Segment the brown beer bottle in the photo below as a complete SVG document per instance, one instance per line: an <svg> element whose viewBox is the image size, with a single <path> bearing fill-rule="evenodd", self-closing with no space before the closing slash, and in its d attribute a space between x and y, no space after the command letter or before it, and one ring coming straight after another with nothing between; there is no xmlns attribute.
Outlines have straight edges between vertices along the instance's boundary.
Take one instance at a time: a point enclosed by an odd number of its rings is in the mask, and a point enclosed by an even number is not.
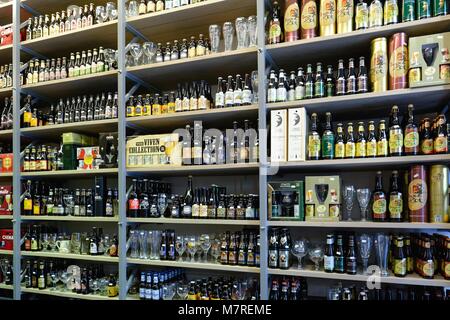
<svg viewBox="0 0 450 320"><path fill-rule="evenodd" d="M318 12L316 0L302 0L301 7L301 15L300 19L301 29L301 39L307 39L315 37L318 35Z"/></svg>
<svg viewBox="0 0 450 320"><path fill-rule="evenodd" d="M431 121L428 117L423 120L423 127L421 140L420 147L420 153L426 155L433 154L433 140L431 130Z"/></svg>
<svg viewBox="0 0 450 320"><path fill-rule="evenodd" d="M284 24L284 34L285 42L290 42L295 41L299 39L300 18L299 11L299 6L297 0L285 0Z"/></svg>
<svg viewBox="0 0 450 320"><path fill-rule="evenodd" d="M280 7L277 1L276 0L273 4L272 13L271 15L272 17L270 21L269 28L269 38L268 40L269 44L276 44L281 42L282 40L282 33L283 35L280 19Z"/></svg>
<svg viewBox="0 0 450 320"><path fill-rule="evenodd" d="M445 115L441 114L438 118L437 123L436 133L434 141L434 153L439 154L443 154L447 153L447 146L448 148L447 139L446 120Z"/></svg>
<svg viewBox="0 0 450 320"><path fill-rule="evenodd" d="M404 249L403 237L399 236L400 237L397 237L394 249L393 258L394 258L393 262L394 266L393 271L395 276L398 277L405 277L407 272L407 259L405 254Z"/></svg>
<svg viewBox="0 0 450 320"><path fill-rule="evenodd" d="M393 222L401 222L403 219L403 204L402 193L399 189L399 178L398 171L394 170L392 173L391 180L391 184L389 196L389 220Z"/></svg>
<svg viewBox="0 0 450 320"><path fill-rule="evenodd" d="M375 189L373 193L372 204L373 217L373 221L379 222L383 222L387 220L387 206L386 195L383 189L382 176L382 172L378 170L376 177L376 185Z"/></svg>
<svg viewBox="0 0 450 320"><path fill-rule="evenodd" d="M408 106L408 122L405 128L404 137L404 141L405 155L417 155L419 152L419 137L418 128L414 122L414 117L413 115L414 107L411 103Z"/></svg>

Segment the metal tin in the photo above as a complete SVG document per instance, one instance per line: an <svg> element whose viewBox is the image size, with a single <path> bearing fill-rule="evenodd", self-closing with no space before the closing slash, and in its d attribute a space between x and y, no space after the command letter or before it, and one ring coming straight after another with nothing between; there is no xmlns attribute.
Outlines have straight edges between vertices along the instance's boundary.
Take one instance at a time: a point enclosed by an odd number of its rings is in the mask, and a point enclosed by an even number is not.
<svg viewBox="0 0 450 320"><path fill-rule="evenodd" d="M355 29L358 30L363 29L367 29L369 26L369 11L367 3L363 2L359 2L356 7L355 22Z"/></svg>
<svg viewBox="0 0 450 320"><path fill-rule="evenodd" d="M371 45L371 52L370 75L370 80L373 93L374 92L382 92L387 90L388 86L388 66L387 43L387 38L383 37L372 40Z"/></svg>
<svg viewBox="0 0 450 320"><path fill-rule="evenodd" d="M415 10L415 1L417 0L402 0L402 22L414 21L416 19Z"/></svg>
<svg viewBox="0 0 450 320"><path fill-rule="evenodd" d="M426 178L427 178L427 174L425 166L421 165L415 165L410 168L409 174L408 195L408 202L409 214L410 222L428 222L428 190Z"/></svg>
<svg viewBox="0 0 450 320"><path fill-rule="evenodd" d="M338 34L345 33L353 31L353 21L354 7L353 0L337 0L337 18L336 16L337 22L337 32Z"/></svg>
<svg viewBox="0 0 450 320"><path fill-rule="evenodd" d="M389 43L389 89L392 90L399 89L403 89L408 87L408 81L407 77L408 73L408 39L406 33L401 32L395 34L391 36Z"/></svg>
<svg viewBox="0 0 450 320"><path fill-rule="evenodd" d="M369 11L369 28L382 26L383 24L383 7L380 1L379 0L375 0L370 4Z"/></svg>
<svg viewBox="0 0 450 320"><path fill-rule="evenodd" d="M301 24L301 38L304 39L313 38L318 36L318 10L316 0L302 0L301 11L300 26Z"/></svg>
<svg viewBox="0 0 450 320"><path fill-rule="evenodd" d="M320 29L320 36L334 35L336 32L336 5L335 0L320 0L320 11L319 15Z"/></svg>
<svg viewBox="0 0 450 320"><path fill-rule="evenodd" d="M448 11L447 6L447 0L433 0L433 15L434 17L439 16L447 15Z"/></svg>
<svg viewBox="0 0 450 320"><path fill-rule="evenodd" d="M430 223L437 223L448 222L449 194L448 176L449 172L448 167L444 165L432 165L430 169Z"/></svg>

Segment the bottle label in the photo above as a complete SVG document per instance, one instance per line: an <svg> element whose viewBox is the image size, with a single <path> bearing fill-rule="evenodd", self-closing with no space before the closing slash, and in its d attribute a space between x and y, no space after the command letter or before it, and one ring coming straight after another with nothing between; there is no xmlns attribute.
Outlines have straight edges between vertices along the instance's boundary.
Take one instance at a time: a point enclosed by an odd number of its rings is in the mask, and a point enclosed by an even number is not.
<svg viewBox="0 0 450 320"><path fill-rule="evenodd" d="M445 261L444 264L443 271L444 269L444 274L445 278L449 278L450 276L450 263L449 261Z"/></svg>
<svg viewBox="0 0 450 320"><path fill-rule="evenodd" d="M331 271L335 270L334 269L334 265L335 261L334 256L324 256L324 270Z"/></svg>
<svg viewBox="0 0 450 320"><path fill-rule="evenodd" d="M361 75L357 77L358 88L358 92L367 92L368 90L367 84L368 80L367 76L365 75Z"/></svg>
<svg viewBox="0 0 450 320"><path fill-rule="evenodd" d="M225 218L226 216L226 209L223 207L218 207L217 210L217 218Z"/></svg>
<svg viewBox="0 0 450 320"><path fill-rule="evenodd" d="M385 24L397 23L398 11L397 1L391 0L387 0L385 4Z"/></svg>
<svg viewBox="0 0 450 320"><path fill-rule="evenodd" d="M159 288L157 289L152 289L152 300L158 300L160 299L160 295Z"/></svg>
<svg viewBox="0 0 450 320"><path fill-rule="evenodd" d="M312 82L307 82L305 86L305 98L312 98L314 95L314 86Z"/></svg>
<svg viewBox="0 0 450 320"><path fill-rule="evenodd" d="M309 138L308 147L309 157L311 158L315 158L319 157L320 153L321 144L320 137L317 135L310 135Z"/></svg>
<svg viewBox="0 0 450 320"><path fill-rule="evenodd" d="M407 267L406 257L402 259L394 259L394 274L397 275L406 275Z"/></svg>
<svg viewBox="0 0 450 320"><path fill-rule="evenodd" d="M386 213L387 206L386 199L378 199L374 201L372 206L374 218L384 218Z"/></svg>
<svg viewBox="0 0 450 320"><path fill-rule="evenodd" d="M368 141L366 145L366 156L369 157L375 157L377 154L377 144L376 140L370 140L372 141Z"/></svg>
<svg viewBox="0 0 450 320"><path fill-rule="evenodd" d="M280 37L282 32L280 24L276 23L272 23L270 26L269 31L269 38L271 41L271 43L275 43L279 42Z"/></svg>
<svg viewBox="0 0 450 320"><path fill-rule="evenodd" d="M276 93L276 101L281 102L286 101L287 99L287 92L285 87L284 86L280 86L282 87L277 88Z"/></svg>
<svg viewBox="0 0 450 320"><path fill-rule="evenodd" d="M414 258L412 257L407 257L407 271L409 272L413 272L414 268Z"/></svg>
<svg viewBox="0 0 450 320"><path fill-rule="evenodd" d="M38 241L36 239L32 239L31 242L31 250L34 251L38 250Z"/></svg>
<svg viewBox="0 0 450 320"><path fill-rule="evenodd" d="M269 261L268 263L269 267L275 268L277 267L278 257L278 251L276 250L269 250Z"/></svg>
<svg viewBox="0 0 450 320"><path fill-rule="evenodd" d="M244 89L242 93L242 103L245 104L251 104L252 102L252 92L250 90L246 89Z"/></svg>
<svg viewBox="0 0 450 320"><path fill-rule="evenodd" d="M132 199L128 200L128 205L130 210L138 210L139 208L139 200L137 199Z"/></svg>
<svg viewBox="0 0 450 320"><path fill-rule="evenodd" d="M448 144L447 140L447 136L438 136L434 141L434 151L437 153L443 153L447 151Z"/></svg>
<svg viewBox="0 0 450 320"><path fill-rule="evenodd" d="M320 24L321 28L323 27L330 26L334 25L336 17L335 14L336 14L336 10L335 1L333 0L326 0L321 2L320 19Z"/></svg>
<svg viewBox="0 0 450 320"><path fill-rule="evenodd" d="M208 212L207 207L206 205L200 205L200 208L199 213L200 217L205 218L208 216Z"/></svg>
<svg viewBox="0 0 450 320"><path fill-rule="evenodd" d="M356 157L366 157L366 143L364 142L357 142L356 145Z"/></svg>
<svg viewBox="0 0 450 320"><path fill-rule="evenodd" d="M43 277L39 277L38 280L38 288L43 289L47 286L46 285L45 278Z"/></svg>
<svg viewBox="0 0 450 320"><path fill-rule="evenodd" d="M383 8L381 4L381 2L377 1L378 2L373 1L375 2L372 2L369 8L369 27L373 27L382 26L383 22Z"/></svg>
<svg viewBox="0 0 450 320"><path fill-rule="evenodd" d="M216 92L215 99L216 107L223 107L224 105L224 93L222 92L218 92L217 94Z"/></svg>
<svg viewBox="0 0 450 320"><path fill-rule="evenodd" d="M335 145L335 158L344 158L345 156L345 147L344 143L338 143L336 144Z"/></svg>
<svg viewBox="0 0 450 320"><path fill-rule="evenodd" d="M337 22L340 23L346 23L352 20L354 10L353 5L353 0L340 0L339 2L338 0L337 18Z"/></svg>
<svg viewBox="0 0 450 320"><path fill-rule="evenodd" d="M379 140L377 143L377 156L387 156L388 154L388 145L387 140L382 139L384 140Z"/></svg>
<svg viewBox="0 0 450 320"><path fill-rule="evenodd" d="M297 85L295 89L295 100L299 100L304 99L305 95L305 86L303 85Z"/></svg>
<svg viewBox="0 0 450 320"><path fill-rule="evenodd" d="M404 0L403 3L403 8L402 13L403 11L402 21L405 22L415 20L415 0Z"/></svg>
<svg viewBox="0 0 450 320"><path fill-rule="evenodd" d="M395 219L399 219L401 218L401 214L403 211L403 205L402 194L398 194L390 195L389 204L389 208L390 218Z"/></svg>
<svg viewBox="0 0 450 320"><path fill-rule="evenodd" d="M344 266L344 257L342 256L335 256L334 263L335 263L334 270L337 271L343 272L345 271Z"/></svg>
<svg viewBox="0 0 450 320"><path fill-rule="evenodd" d="M434 149L433 144L433 140L431 139L424 139L426 140L422 140L421 147L421 152L424 154L432 154Z"/></svg>
<svg viewBox="0 0 450 320"><path fill-rule="evenodd" d="M192 214L192 207L189 205L185 205L184 207L183 205L183 208L182 212L183 216L189 216L189 218Z"/></svg>
<svg viewBox="0 0 450 320"><path fill-rule="evenodd" d="M425 261L421 260L417 262L419 271L422 275L428 277L432 277L434 274L434 262L433 260L429 260Z"/></svg>
<svg viewBox="0 0 450 320"><path fill-rule="evenodd" d="M389 143L389 150L390 154L401 153L403 148L403 134L400 129L392 129L394 130L390 130Z"/></svg>
<svg viewBox="0 0 450 320"><path fill-rule="evenodd" d="M414 179L409 183L408 192L408 206L411 211L415 211L420 210L427 205L427 198L428 196L427 185L425 181L421 179Z"/></svg>
<svg viewBox="0 0 450 320"><path fill-rule="evenodd" d="M113 216L113 208L111 203L109 204L107 203L105 207L105 215L108 216Z"/></svg>
<svg viewBox="0 0 450 320"><path fill-rule="evenodd" d="M385 52L381 50L377 50L372 54L371 61L371 66L370 70L371 82L373 84L375 84L380 87L383 87L383 83L385 83L387 79L387 63L388 61L386 52Z"/></svg>
<svg viewBox="0 0 450 320"><path fill-rule="evenodd" d="M284 28L285 32L294 32L298 31L300 25L299 18L299 7L297 2L295 1L296 2L292 3L286 8L284 18Z"/></svg>
<svg viewBox="0 0 450 320"><path fill-rule="evenodd" d="M348 158L354 158L356 153L356 151L355 144L352 142L347 142L345 146L345 157Z"/></svg>
<svg viewBox="0 0 450 320"><path fill-rule="evenodd" d="M280 250L279 253L279 268L285 269L289 268L290 263L289 258L289 250Z"/></svg>
<svg viewBox="0 0 450 320"><path fill-rule="evenodd" d="M316 1L308 1L304 6L302 10L301 17L301 26L303 30L315 29L317 26L317 8Z"/></svg>
<svg viewBox="0 0 450 320"><path fill-rule="evenodd" d="M247 219L251 219L255 218L255 209L251 207L247 207L245 211L245 218Z"/></svg>
<svg viewBox="0 0 450 320"><path fill-rule="evenodd" d="M418 132L414 131L406 133L404 140L404 144L405 148L417 148L419 144L419 136Z"/></svg>
<svg viewBox="0 0 450 320"><path fill-rule="evenodd" d="M323 157L332 158L334 155L334 136L332 135L323 135L322 140L322 153Z"/></svg>
<svg viewBox="0 0 450 320"><path fill-rule="evenodd" d="M356 273L357 268L357 264L356 257L347 257L346 271L349 273Z"/></svg>
<svg viewBox="0 0 450 320"><path fill-rule="evenodd" d="M33 203L31 199L24 199L23 206L24 210L31 211L33 207Z"/></svg>
<svg viewBox="0 0 450 320"><path fill-rule="evenodd" d="M38 203L39 204L34 204L33 209L33 214L35 215L39 215L40 213L40 204Z"/></svg>
<svg viewBox="0 0 450 320"><path fill-rule="evenodd" d="M407 49L406 44L396 48L391 54L390 56L389 67L390 76L394 78L399 78L404 77L407 75L408 69L408 51Z"/></svg>
<svg viewBox="0 0 450 320"><path fill-rule="evenodd" d="M324 83L321 81L319 81L314 84L315 96L317 97L321 97L325 96L325 92Z"/></svg>
<svg viewBox="0 0 450 320"><path fill-rule="evenodd" d="M24 123L29 123L31 122L32 114L31 112L26 112L28 111L24 112L24 114L23 119Z"/></svg>
<svg viewBox="0 0 450 320"><path fill-rule="evenodd" d="M199 214L200 210L200 206L197 204L193 204L192 207L192 217L199 217L200 213Z"/></svg>
<svg viewBox="0 0 450 320"><path fill-rule="evenodd" d="M239 88L238 90L234 90L233 95L233 104L236 105L241 105L242 103L242 92Z"/></svg>

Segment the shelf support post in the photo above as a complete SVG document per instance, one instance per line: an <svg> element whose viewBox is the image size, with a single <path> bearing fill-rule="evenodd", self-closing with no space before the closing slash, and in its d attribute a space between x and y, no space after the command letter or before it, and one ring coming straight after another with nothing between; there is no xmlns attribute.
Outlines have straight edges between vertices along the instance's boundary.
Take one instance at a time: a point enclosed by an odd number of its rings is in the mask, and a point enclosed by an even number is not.
<svg viewBox="0 0 450 320"><path fill-rule="evenodd" d="M20 39L20 16L21 0L14 0L12 9L13 47L13 53L12 57L13 69L13 134L12 138L13 150L13 175L12 179L13 191L13 274L13 296L14 300L21 300L21 254L20 250L21 246L21 203L20 198L21 194L20 169L21 158L20 153L20 120L21 116L20 105L20 92L21 88L20 77L20 52L21 48Z"/></svg>
<svg viewBox="0 0 450 320"><path fill-rule="evenodd" d="M118 150L121 150L118 154L118 173L119 215L118 231L119 249L119 300L126 300L128 284L127 274L126 245L127 240L126 237L127 226L126 215L126 159L125 155L126 145L126 123L125 112L119 112L118 119ZM125 6L126 0L117 0L118 10L117 36L118 41L117 45L118 51L118 105L120 110L124 110L126 103L126 75L125 58L126 36L126 25Z"/></svg>

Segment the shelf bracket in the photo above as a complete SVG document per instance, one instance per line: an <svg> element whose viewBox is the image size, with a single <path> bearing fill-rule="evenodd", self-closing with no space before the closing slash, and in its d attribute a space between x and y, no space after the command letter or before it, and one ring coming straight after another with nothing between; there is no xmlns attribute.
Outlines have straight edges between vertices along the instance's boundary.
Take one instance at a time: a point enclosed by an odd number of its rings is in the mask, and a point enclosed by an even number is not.
<svg viewBox="0 0 450 320"><path fill-rule="evenodd" d="M27 18L27 20L21 23L20 25L20 29L22 29L28 26L29 25L29 21Z"/></svg>
<svg viewBox="0 0 450 320"><path fill-rule="evenodd" d="M138 37L134 37L126 46L124 50L125 54L129 52L131 44L133 44L137 42L138 42L139 38Z"/></svg>
<svg viewBox="0 0 450 320"><path fill-rule="evenodd" d="M29 62L26 62L25 65L24 63L20 69L21 74L24 70L28 68L29 64Z"/></svg>
<svg viewBox="0 0 450 320"><path fill-rule="evenodd" d="M49 98L45 96L40 95L36 93L32 90L24 88L22 88L21 91L21 93L32 96L33 97L39 100L42 100L47 102L51 102L53 101ZM33 100L34 103L37 100Z"/></svg>
<svg viewBox="0 0 450 320"><path fill-rule="evenodd" d="M126 197L128 198L130 193L131 193L131 192L133 188L132 184L128 189L126 193Z"/></svg>
<svg viewBox="0 0 450 320"><path fill-rule="evenodd" d="M42 60L46 60L49 59L45 56L31 49L24 46L21 46L21 50L30 55L34 57L38 58Z"/></svg>
<svg viewBox="0 0 450 320"><path fill-rule="evenodd" d="M34 16L38 16L42 14L25 3L21 1L20 6L28 12L32 14Z"/></svg>
<svg viewBox="0 0 450 320"><path fill-rule="evenodd" d="M146 37L139 31L135 28L129 24L127 22L126 26L126 30L134 35L134 36L139 38L147 42L151 41Z"/></svg>
<svg viewBox="0 0 450 320"><path fill-rule="evenodd" d="M139 83L136 83L129 91L126 95L125 98L126 101L128 101L131 95L132 95L139 89L140 85Z"/></svg>
<svg viewBox="0 0 450 320"><path fill-rule="evenodd" d="M133 270L132 274L130 276L127 281L127 285L126 289L127 293L129 289L135 278L136 274L136 270Z"/></svg>
<svg viewBox="0 0 450 320"><path fill-rule="evenodd" d="M127 78L134 82L139 84L149 90L151 90L156 92L160 92L162 91L153 86L148 84L138 77L128 72L127 71L126 76Z"/></svg>

